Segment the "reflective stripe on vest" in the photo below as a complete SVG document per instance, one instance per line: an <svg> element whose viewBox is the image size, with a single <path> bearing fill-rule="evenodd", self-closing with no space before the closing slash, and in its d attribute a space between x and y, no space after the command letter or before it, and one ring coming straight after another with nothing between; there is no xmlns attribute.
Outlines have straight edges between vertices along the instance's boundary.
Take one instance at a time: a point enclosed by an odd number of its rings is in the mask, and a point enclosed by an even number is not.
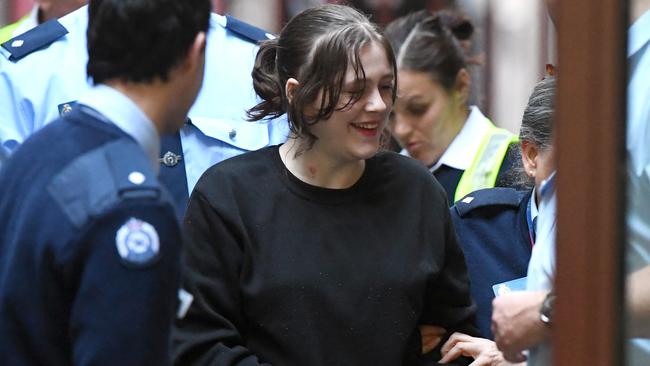
<svg viewBox="0 0 650 366"><path fill-rule="evenodd" d="M453 201L457 201L470 193L479 189L494 187L499 171L507 153L510 144L518 141L517 137L507 130L495 127L490 123L492 126L481 142L479 149L470 167L465 170L457 186Z"/></svg>

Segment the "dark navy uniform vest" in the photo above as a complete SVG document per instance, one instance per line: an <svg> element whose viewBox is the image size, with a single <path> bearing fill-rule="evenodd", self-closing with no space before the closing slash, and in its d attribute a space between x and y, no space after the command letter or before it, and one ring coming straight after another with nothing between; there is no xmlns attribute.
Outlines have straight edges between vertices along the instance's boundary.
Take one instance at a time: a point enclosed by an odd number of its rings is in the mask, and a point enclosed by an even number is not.
<svg viewBox="0 0 650 366"><path fill-rule="evenodd" d="M0 170L0 282L0 360L3 365L44 365L65 366L75 364L120 365L169 364L169 336L175 311L180 275L181 234L168 192L157 181L151 163L137 142L113 125L99 120L80 108L45 127L25 141Z"/></svg>
<svg viewBox="0 0 650 366"><path fill-rule="evenodd" d="M458 238L466 258L471 287L471 293L477 305L477 324L485 337L492 338L491 325L493 291L492 286L501 283L526 276L528 264L532 249L527 220L527 207L532 193L519 191L509 188L491 188L473 192L457 202L451 209L451 215Z"/></svg>

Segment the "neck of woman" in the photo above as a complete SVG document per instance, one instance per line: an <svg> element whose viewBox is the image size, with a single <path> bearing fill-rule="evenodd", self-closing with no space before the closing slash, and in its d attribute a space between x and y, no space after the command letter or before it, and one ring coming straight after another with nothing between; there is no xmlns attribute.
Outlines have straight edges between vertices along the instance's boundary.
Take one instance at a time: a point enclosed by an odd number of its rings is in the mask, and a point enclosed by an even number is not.
<svg viewBox="0 0 650 366"><path fill-rule="evenodd" d="M365 168L365 160L350 160L340 159L337 153L327 151L319 146L317 141L312 148L296 154L306 142L300 138L289 138L286 143L280 146L279 152L284 165L291 173L302 181L311 185L323 188L334 189L343 189L351 187L359 180L363 173Z"/></svg>
<svg viewBox="0 0 650 366"><path fill-rule="evenodd" d="M434 147L433 158L431 162L425 163L428 167L432 167L437 163L456 137L457 137L464 126L469 116L469 107L465 106L462 106L453 110L449 114L445 116L444 123L440 129L436 131L443 138L440 138L440 144Z"/></svg>

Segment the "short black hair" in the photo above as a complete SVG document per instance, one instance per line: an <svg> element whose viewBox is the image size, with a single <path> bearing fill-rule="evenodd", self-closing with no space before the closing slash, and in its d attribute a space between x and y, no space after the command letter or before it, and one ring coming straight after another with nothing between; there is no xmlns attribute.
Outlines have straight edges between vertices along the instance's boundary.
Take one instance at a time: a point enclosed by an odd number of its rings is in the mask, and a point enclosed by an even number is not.
<svg viewBox="0 0 650 366"><path fill-rule="evenodd" d="M171 70L184 58L198 33L202 31L207 32L209 26L211 6L211 0L91 0L88 7L89 15L87 35L88 49L87 73L96 85L112 79L131 82L150 82L156 79L166 81Z"/></svg>

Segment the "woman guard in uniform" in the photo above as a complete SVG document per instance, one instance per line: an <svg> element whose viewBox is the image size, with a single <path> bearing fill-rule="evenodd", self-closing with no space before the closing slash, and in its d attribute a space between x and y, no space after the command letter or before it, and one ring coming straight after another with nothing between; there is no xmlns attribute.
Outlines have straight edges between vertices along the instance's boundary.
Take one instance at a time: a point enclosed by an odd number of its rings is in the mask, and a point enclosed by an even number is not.
<svg viewBox="0 0 650 366"><path fill-rule="evenodd" d="M450 204L469 193L478 189L510 185L505 174L510 167L516 164L516 158L508 154L509 148L516 141L516 137L506 130L498 128L482 114L478 107L468 105L471 88L471 77L468 71L466 54L459 42L445 25L450 23L449 19L445 19L439 14L421 20L407 36L398 53L398 97L390 127L393 135L404 149L403 152L425 164L447 191ZM412 22L401 22L388 27L388 37L399 38L403 31L398 25L408 26Z"/></svg>
<svg viewBox="0 0 650 366"><path fill-rule="evenodd" d="M380 140L395 98L395 60L389 43L369 20L351 7L326 5L301 12L286 25L277 39L262 43L253 73L256 91L263 101L249 112L254 121L287 113L292 135L285 144L259 150L217 164L204 174L193 191L185 219L185 274L182 298L187 299L176 324L175 363L181 365L421 365L424 357L440 358L437 351L423 357L419 325L432 324L453 331L473 331L474 305L470 297L464 259L452 227L445 191L419 162L392 152L379 152Z"/></svg>
<svg viewBox="0 0 650 366"><path fill-rule="evenodd" d="M521 184L527 184L532 187L525 192L507 188L495 188L476 191L461 199L451 210L452 219L461 245L465 254L471 283L471 293L477 304L477 322L484 337L492 339L491 325L492 303L494 297L506 292L526 289L525 277L532 248L535 243L537 209L540 198L539 188L555 169L552 129L556 83L554 77L547 77L535 86L523 116L519 137L521 144L521 166L513 170ZM451 360L461 355L493 359L488 365L504 365L502 356L492 341L455 333L443 347L444 360Z"/></svg>

